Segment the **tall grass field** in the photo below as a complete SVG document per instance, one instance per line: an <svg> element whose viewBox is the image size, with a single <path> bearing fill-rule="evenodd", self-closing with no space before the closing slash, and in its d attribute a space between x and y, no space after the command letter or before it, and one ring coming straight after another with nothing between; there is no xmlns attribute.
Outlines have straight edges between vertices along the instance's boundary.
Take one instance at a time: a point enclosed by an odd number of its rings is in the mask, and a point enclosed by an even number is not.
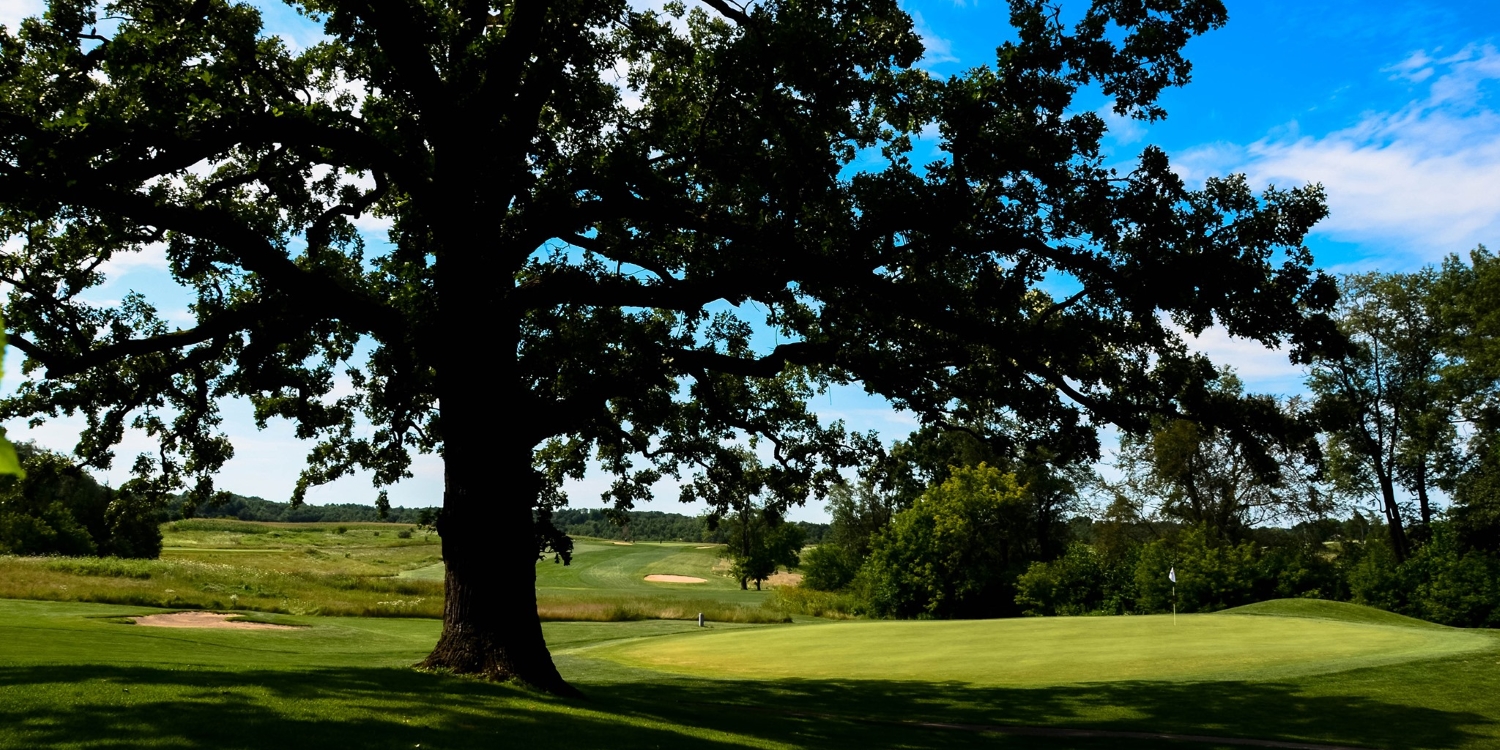
<svg viewBox="0 0 1500 750"><path fill-rule="evenodd" d="M167 529L168 551L159 562L4 558L0 568L0 748L534 748L1159 748L1500 748L1500 639L1492 632L1447 628L1353 605L1288 599L1205 615L954 621L834 620L781 613L776 592L742 591L719 570L717 551L700 546L581 542L573 565L538 562L539 607L552 618L543 628L561 671L587 698L559 699L518 688L411 669L434 644L441 623L424 613L442 600L437 538L391 524L308 527L193 522ZM160 629L131 623L137 616L198 608L233 611L289 630ZM656 573L704 578L704 583L651 583L644 577ZM726 615L700 629L693 619L701 607ZM424 600L416 606L390 606L386 597Z"/></svg>

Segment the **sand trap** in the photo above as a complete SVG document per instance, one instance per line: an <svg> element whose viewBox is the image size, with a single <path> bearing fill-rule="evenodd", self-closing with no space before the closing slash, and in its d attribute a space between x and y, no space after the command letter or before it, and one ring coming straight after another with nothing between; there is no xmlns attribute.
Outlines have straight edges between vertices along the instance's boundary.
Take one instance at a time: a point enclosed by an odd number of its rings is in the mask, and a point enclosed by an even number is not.
<svg viewBox="0 0 1500 750"><path fill-rule="evenodd" d="M698 550L715 549L720 545L709 545L707 546L698 546L694 548Z"/></svg>
<svg viewBox="0 0 1500 750"><path fill-rule="evenodd" d="M654 582L677 583L706 583L706 579L696 577L677 575L653 574L645 577L646 581Z"/></svg>
<svg viewBox="0 0 1500 750"><path fill-rule="evenodd" d="M292 626L278 625L266 623L230 620L237 615L206 612L178 612L180 613L160 614L133 618L133 624L153 627L264 630L285 630L298 629Z"/></svg>
<svg viewBox="0 0 1500 750"><path fill-rule="evenodd" d="M615 545L629 546L633 546L634 542L615 541L611 543Z"/></svg>

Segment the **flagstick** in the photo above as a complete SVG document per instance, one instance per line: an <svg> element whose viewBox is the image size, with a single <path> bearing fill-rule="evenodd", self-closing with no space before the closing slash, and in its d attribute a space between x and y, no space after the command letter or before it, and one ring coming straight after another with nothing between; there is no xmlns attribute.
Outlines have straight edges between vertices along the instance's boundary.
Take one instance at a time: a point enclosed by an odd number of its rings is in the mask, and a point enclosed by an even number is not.
<svg viewBox="0 0 1500 750"><path fill-rule="evenodd" d="M1176 610L1175 587L1175 582L1173 588L1173 616L1174 628L1176 623Z"/></svg>

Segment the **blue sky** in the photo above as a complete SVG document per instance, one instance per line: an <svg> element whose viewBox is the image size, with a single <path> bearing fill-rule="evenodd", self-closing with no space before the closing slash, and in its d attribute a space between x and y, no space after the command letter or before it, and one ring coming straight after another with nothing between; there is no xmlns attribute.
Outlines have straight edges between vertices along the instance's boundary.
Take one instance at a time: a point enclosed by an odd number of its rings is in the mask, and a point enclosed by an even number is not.
<svg viewBox="0 0 1500 750"><path fill-rule="evenodd" d="M1500 245L1500 124L1495 94L1500 82L1500 2L1354 2L1339 0L1231 2L1229 25L1192 42L1187 51L1195 66L1193 84L1164 96L1168 120L1150 125L1114 118L1108 148L1123 166L1148 143L1164 147L1187 180L1242 171L1257 186L1322 183L1328 191L1331 213L1309 240L1320 265L1333 271L1406 271L1482 244ZM922 66L944 76L989 63L1008 30L1006 5L996 0L923 0L906 2L928 47ZM229 404L225 423L238 452L219 480L222 488L278 500L287 498L306 450L283 424L257 432L244 404ZM1218 361L1236 367L1253 390L1278 393L1299 392L1301 375L1280 355L1211 331L1196 343ZM915 423L854 388L844 388L816 404L821 413L896 440ZM127 289L164 293L164 258L147 255L114 265L99 300L118 299ZM392 503L414 506L440 503L442 465L426 456L415 464L416 476L392 489ZM6 424L12 436L67 450L78 423L61 419L34 431L23 424ZM311 502L373 502L374 492L366 477L353 477L312 492ZM269 27L299 47L317 36L286 9L266 7ZM0 22L14 28L15 20L40 10L35 0L0 0ZM595 506L604 481L593 476L569 490L575 506ZM144 443L132 438L119 452L114 482ZM673 489L666 485L652 509L679 510ZM19 353L7 351L11 367L0 390L13 390ZM814 520L825 517L820 508L806 508L793 516ZM180 298L162 294L161 310L180 309ZM1086 100L1079 106L1104 109L1104 100Z"/></svg>

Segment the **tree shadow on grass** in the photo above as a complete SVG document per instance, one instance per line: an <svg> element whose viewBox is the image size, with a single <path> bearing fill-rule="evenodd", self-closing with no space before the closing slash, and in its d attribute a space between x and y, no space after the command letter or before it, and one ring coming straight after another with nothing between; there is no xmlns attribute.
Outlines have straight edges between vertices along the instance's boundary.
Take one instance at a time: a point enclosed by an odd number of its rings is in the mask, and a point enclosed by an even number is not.
<svg viewBox="0 0 1500 750"><path fill-rule="evenodd" d="M745 732L767 713L800 716L817 722L839 717L847 723L890 727L899 722L937 722L968 725L1043 726L1248 738L1407 750L1495 746L1500 726L1493 717L1474 712L1406 705L1359 695L1311 695L1296 683L1252 682L1122 682L1038 688L977 687L969 684L890 681L764 680L697 680L680 678L647 686L618 682L589 686L589 696L637 716L703 724L708 716L716 717L713 725ZM947 747L957 730L936 731L932 741L918 746ZM1038 747L1080 747L1075 739ZM1120 747L1123 741L1114 740L1099 746Z"/></svg>
<svg viewBox="0 0 1500 750"><path fill-rule="evenodd" d="M559 700L513 687L395 668L343 668L300 671L166 669L141 666L0 666L0 746L35 748L70 746L113 749L146 747L299 750L303 748L610 748L689 748L810 747L843 748L1144 748L1161 746L1160 741L1021 737L902 726L893 722L921 720L974 724L1042 725L1305 740L1405 749L1478 746L1492 738L1493 720L1478 714L1399 705L1368 698L1302 695L1296 686L1276 683L1123 683L1055 688L1008 689L898 681L736 680L687 679L621 671L580 680L589 700Z"/></svg>
<svg viewBox="0 0 1500 750"><path fill-rule="evenodd" d="M213 748L217 750L330 748L663 747L745 747L734 739L694 736L691 728L653 721L623 727L619 717L585 704L552 699L513 687L400 669L321 669L304 671L232 671L84 665L59 667L35 666L0 668L0 746L36 748L71 746L98 748Z"/></svg>
<svg viewBox="0 0 1500 750"><path fill-rule="evenodd" d="M107 750L146 748L200 748L216 750L324 750L329 748L454 750L464 748L708 748L936 748L993 747L1020 750L1061 747L1054 742L973 734L945 737L928 729L882 726L781 715L715 711L658 714L646 703L631 705L605 700L562 700L514 687L404 669L221 670L115 666L72 665L0 667L0 748L86 747ZM1147 748L1147 744L1086 741L1065 747L1099 748Z"/></svg>

